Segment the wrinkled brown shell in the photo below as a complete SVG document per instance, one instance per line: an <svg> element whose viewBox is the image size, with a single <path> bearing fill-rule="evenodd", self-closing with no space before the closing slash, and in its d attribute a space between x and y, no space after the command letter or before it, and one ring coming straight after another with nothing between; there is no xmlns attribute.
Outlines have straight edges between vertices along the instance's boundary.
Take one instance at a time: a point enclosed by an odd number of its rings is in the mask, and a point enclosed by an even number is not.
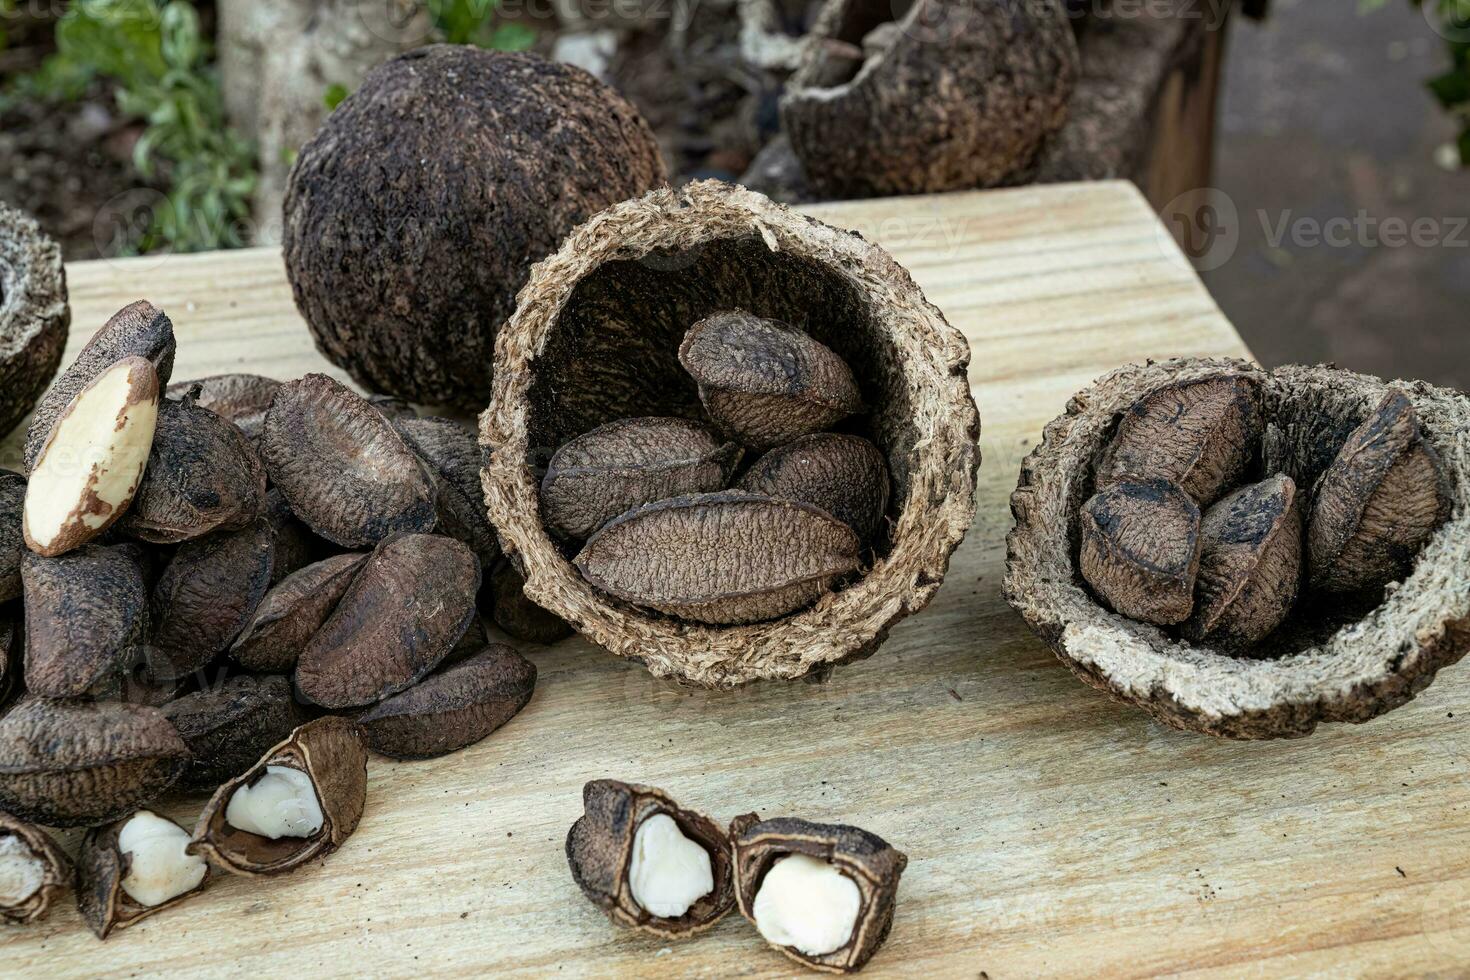
<svg viewBox="0 0 1470 980"><path fill-rule="evenodd" d="M719 442L703 425L682 418L645 417L616 420L566 442L552 457L541 484L540 503L545 524L552 533L569 540L583 541L612 519L639 506L675 496L725 489L743 451L737 444Z"/></svg>
<svg viewBox="0 0 1470 980"><path fill-rule="evenodd" d="M84 921L99 939L105 939L115 930L125 929L142 920L176 905L203 891L211 883L211 869L206 867L205 876L196 887L173 898L152 906L146 906L136 901L123 890L122 885L130 870L130 858L118 849L118 837L133 813L102 826L93 828L84 837L78 859L78 909Z"/></svg>
<svg viewBox="0 0 1470 980"><path fill-rule="evenodd" d="M286 739L269 750L251 770L220 786L207 804L194 831L191 849L233 874L255 876L285 873L336 850L355 830L365 807L367 755L359 727L349 719L328 715L299 727ZM313 783L324 817L322 828L313 837L270 839L231 827L224 819L229 800L238 787L257 781L269 765L280 765L306 772Z"/></svg>
<svg viewBox="0 0 1470 980"><path fill-rule="evenodd" d="M35 414L27 431L24 455L28 469L32 468L56 420L76 396L100 374L118 361L131 356L142 357L154 365L160 387L166 386L171 374L176 346L171 322L165 314L146 301L139 300L120 310L107 321L86 344L73 363L62 372L36 405Z"/></svg>
<svg viewBox="0 0 1470 980"><path fill-rule="evenodd" d="M584 813L569 829L565 847L573 878L590 901L605 911L614 923L666 938L683 938L709 929L734 907L735 899L729 839L721 826L702 813L683 808L661 789L603 779L588 782L583 789ZM635 834L645 820L662 812L674 820L683 834L710 853L714 890L697 900L682 917L670 919L652 915L634 900L628 880Z"/></svg>
<svg viewBox="0 0 1470 980"><path fill-rule="evenodd" d="M665 183L665 170L654 134L630 103L581 69L532 55L486 51L470 46L430 45L376 67L302 149L290 176L285 202L284 256L296 303L326 357L351 373L364 387L431 404L451 403L478 412L489 396L495 330L510 316L532 262L553 251L567 233L598 210Z"/></svg>
<svg viewBox="0 0 1470 980"><path fill-rule="evenodd" d="M0 605L20 597L22 593L21 569L23 557L27 553L22 526L24 501L27 483L24 477L6 470L0 470Z"/></svg>
<svg viewBox="0 0 1470 980"><path fill-rule="evenodd" d="M401 759L431 758L455 752L485 738L516 715L531 699L536 677L535 666L506 645L492 644L476 655L433 675L370 709L358 719L369 747L380 754Z"/></svg>
<svg viewBox="0 0 1470 980"><path fill-rule="evenodd" d="M284 739L307 718L295 700L289 679L281 676L239 676L226 679L222 684L191 693L165 704L161 709L191 751L192 759L179 784L186 789L213 789L250 768L270 748Z"/></svg>
<svg viewBox="0 0 1470 980"><path fill-rule="evenodd" d="M815 191L827 196L875 197L1022 183L1029 177L1045 141L1062 126L1079 70L1078 48L1062 0L1015 4L981 0L922 0L901 4L888 0L826 0L818 13L800 63L781 99L781 123Z"/></svg>
<svg viewBox="0 0 1470 980"><path fill-rule="evenodd" d="M250 623L233 643L230 653L234 660L247 670L270 672L289 672L294 668L301 650L327 620L367 559L368 555L349 553L331 557L298 570L270 589L257 608Z"/></svg>
<svg viewBox="0 0 1470 980"><path fill-rule="evenodd" d="M1064 414L1048 425L1043 440L1026 461L1012 503L1017 525L1010 535L1004 591L1008 600L1079 678L1175 727L1240 739L1307 735L1322 721L1363 722L1404 703L1426 687L1440 668L1459 660L1470 647L1470 437L1470 404L1462 394L1422 383L1401 384L1417 412L1426 439L1445 460L1457 512L1426 543L1408 576L1373 609L1345 618L1341 601L1324 610L1302 601L1281 629L1297 638L1265 659L1237 658L1175 640L1157 628L1107 612L1085 589L1075 567L1074 516L1090 492L1092 468L1122 415L1144 394L1173 382L1205 377L1222 371L1246 374L1261 383L1266 429L1264 452L1268 472L1290 475L1299 488L1312 486L1347 434L1370 414L1390 387L1379 379L1326 367L1284 367L1268 373L1242 360L1185 359L1121 368L1074 396Z"/></svg>
<svg viewBox="0 0 1470 980"><path fill-rule="evenodd" d="M490 582L492 619L497 626L513 638L527 642L545 645L573 636L575 631L566 621L537 605L524 595L524 580L509 560L503 559L495 565Z"/></svg>
<svg viewBox="0 0 1470 980"><path fill-rule="evenodd" d="M1138 481L1126 480L1114 483L1088 500L1079 513L1081 543L1079 566L1082 576L1112 609L1132 619L1160 624L1180 624L1192 614L1195 583L1201 556L1200 511L1193 499L1176 484L1164 479Z"/></svg>
<svg viewBox="0 0 1470 980"><path fill-rule="evenodd" d="M468 547L453 539L435 535L404 535L392 536L379 545L354 578L333 613L300 653L295 676L299 692L318 705L332 709L367 706L413 685L442 662L476 617L475 599L482 579L479 563Z"/></svg>
<svg viewBox="0 0 1470 980"><path fill-rule="evenodd" d="M158 709L140 704L25 699L0 718L0 808L24 819L56 827L90 826L114 820L155 799L177 781L190 757L181 737Z"/></svg>
<svg viewBox="0 0 1470 980"><path fill-rule="evenodd" d="M331 547L314 536L308 528L296 518L279 490L272 488L266 496L264 515L270 522L275 534L274 557L270 585L274 586L291 574L311 563L318 549L326 549Z"/></svg>
<svg viewBox="0 0 1470 980"><path fill-rule="evenodd" d="M435 477L438 532L456 538L471 548L486 568L500 556L499 543L487 516L479 480L481 457L475 432L467 425L447 418L406 416L393 419L393 426Z"/></svg>
<svg viewBox="0 0 1470 980"><path fill-rule="evenodd" d="M308 374L302 379L281 385L266 416L260 447L272 483L280 490L296 517L321 536L345 548L370 547L395 531L432 531L436 520L433 478L385 416L352 391L323 374Z"/></svg>
<svg viewBox="0 0 1470 980"><path fill-rule="evenodd" d="M778 859L793 854L801 854L829 862L856 884L860 894L859 914L852 938L846 945L828 954L813 957L791 947L777 947L784 955L817 971L848 974L862 969L888 938L900 879L908 859L880 837L852 826L819 824L795 818L775 818L762 821L752 813L734 820L730 830L735 867L736 896L741 913L753 923L753 903L767 872Z"/></svg>
<svg viewBox="0 0 1470 980"><path fill-rule="evenodd" d="M808 504L820 508L850 526L865 545L875 537L886 510L889 493L888 470L882 454L870 441L857 436L832 433L818 433L798 439L768 452L757 460L734 486L738 489Z"/></svg>
<svg viewBox="0 0 1470 980"><path fill-rule="evenodd" d="M211 376L191 381L176 382L167 386L165 395L174 400L182 400L194 387L198 387L196 404L232 422L252 443L257 440L262 428L265 415L280 381L249 373L231 373Z"/></svg>
<svg viewBox="0 0 1470 980"><path fill-rule="evenodd" d="M28 553L24 566L26 620L25 679L29 693L48 698L90 697L106 694L122 680L148 636L149 600L142 569L129 549L88 545L52 559Z"/></svg>
<svg viewBox="0 0 1470 980"><path fill-rule="evenodd" d="M57 843L44 830L0 811L0 839L9 836L18 837L45 866L42 884L38 890L19 904L0 907L0 922L27 924L45 918L53 901L72 885L75 877L71 860Z"/></svg>
<svg viewBox="0 0 1470 980"><path fill-rule="evenodd" d="M11 699L19 693L23 650L23 625L0 612L0 716L9 707Z"/></svg>
<svg viewBox="0 0 1470 980"><path fill-rule="evenodd" d="M60 246L43 233L39 225L23 212L0 202L0 438L12 431L37 402L60 366L71 318Z"/></svg>
<svg viewBox="0 0 1470 980"><path fill-rule="evenodd" d="M202 667L222 653L248 624L268 591L274 554L274 534L268 519L260 518L248 526L234 531L223 531L182 544L162 575L153 597L154 646L161 661L171 665L177 677Z"/></svg>
<svg viewBox="0 0 1470 980"><path fill-rule="evenodd" d="M942 582L949 558L973 520L979 422L968 382L969 347L887 253L857 237L781 207L754 193L711 180L617 205L583 225L536 268L498 342L494 400L481 419L481 444L493 450L483 477L492 522L526 582L525 595L612 653L642 661L654 673L722 689L762 678L793 678L872 654L896 622L926 606ZM678 345L693 322L730 308L785 320L834 350L852 369L869 408L863 432L884 452L892 477L891 521L866 576L801 612L756 626L715 628L680 622L612 599L584 580L545 529L540 517L538 452L617 418L656 415L699 416L697 386L677 362Z"/></svg>

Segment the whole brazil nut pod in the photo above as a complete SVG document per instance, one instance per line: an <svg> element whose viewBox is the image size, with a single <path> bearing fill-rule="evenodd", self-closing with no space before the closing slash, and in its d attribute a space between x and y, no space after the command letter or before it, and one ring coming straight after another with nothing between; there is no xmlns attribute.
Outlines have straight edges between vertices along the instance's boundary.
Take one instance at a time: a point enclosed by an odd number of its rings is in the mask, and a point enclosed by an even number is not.
<svg viewBox="0 0 1470 980"><path fill-rule="evenodd" d="M66 281L60 245L43 233L38 223L23 212L0 201L0 438L10 433L39 400L60 365L71 319Z"/></svg>
<svg viewBox="0 0 1470 980"><path fill-rule="evenodd" d="M908 858L878 836L852 826L820 824L794 818L760 819L753 814L735 819L730 829L737 899L741 913L755 925L767 942L795 961L823 972L848 973L861 970L889 937L900 878Z"/></svg>
<svg viewBox="0 0 1470 980"><path fill-rule="evenodd" d="M254 671L288 672L294 669L300 652L330 616L367 559L365 554L348 553L331 557L299 569L272 587L256 609L249 623L230 647L231 656L243 668Z"/></svg>
<svg viewBox="0 0 1470 980"><path fill-rule="evenodd" d="M0 812L0 922L23 924L38 921L47 915L53 901L72 885L74 878L73 864L60 846L43 830L6 813Z"/></svg>
<svg viewBox="0 0 1470 980"><path fill-rule="evenodd" d="M1119 368L1075 395L1024 463L1011 503L1016 525L1010 534L1003 590L1007 600L1079 679L1173 727L1230 738L1255 739L1305 736L1323 722L1364 722L1409 701L1430 684L1438 670L1461 659L1470 642L1470 470L1465 462L1470 400L1458 392L1419 383L1397 385L1412 405L1424 440L1440 457L1454 508L1414 555L1411 569L1396 588L1353 602L1335 595L1317 602L1307 589L1282 623L1245 656L1216 646L1208 635L1197 644L1181 634L1127 618L1105 607L1086 587L1078 567L1078 521L1094 482L1089 477L1116 435L1118 419L1150 394L1195 381L1237 374L1259 389L1265 429L1260 450L1268 480L1288 476L1299 494L1315 485L1352 433L1395 388L1376 378L1324 366L1263 369L1244 360L1187 358ZM1213 609L1212 584L1206 582L1195 591L1199 610Z"/></svg>
<svg viewBox="0 0 1470 980"><path fill-rule="evenodd" d="M133 663L138 649L148 641L149 599L142 569L129 548L89 545L51 559L29 553L24 564L26 631L24 676L29 693L46 698L94 697L115 691Z"/></svg>
<svg viewBox="0 0 1470 980"><path fill-rule="evenodd" d="M969 347L887 253L863 239L777 205L759 194L706 180L617 204L571 232L557 251L536 266L498 343L493 399L481 419L481 445L488 453L482 475L491 522L524 580L524 597L567 622L597 646L645 665L653 674L714 688L729 688L760 679L795 679L873 654L898 621L925 608L943 581L950 554L973 523L979 423L968 380ZM583 576L544 521L539 502L546 452L611 421L642 417L701 417L698 384L679 362L679 349L691 326L715 314L737 310L788 324L833 352L851 370L864 410L843 422L844 430L868 438L884 456L892 480L884 533L859 572L791 611L757 624L706 624L682 620L602 591Z"/></svg>
<svg viewBox="0 0 1470 980"><path fill-rule="evenodd" d="M179 903L203 890L209 883L209 868L204 859L187 851L190 833L174 822L144 809L87 832L79 854L78 910L97 938L106 939L114 930L123 929Z"/></svg>
<svg viewBox="0 0 1470 980"><path fill-rule="evenodd" d="M682 938L709 929L734 907L735 897L729 841L724 829L704 814L681 807L661 789L603 779L589 782L583 788L584 813L570 828L566 841L566 852L572 875L584 894L616 923L666 938Z"/></svg>
<svg viewBox="0 0 1470 980"><path fill-rule="evenodd" d="M500 555L499 543L487 516L479 479L480 453L475 432L469 426L448 418L405 416L392 419L393 426L434 476L436 490L437 530L466 544L474 551L484 567L488 568Z"/></svg>
<svg viewBox="0 0 1470 980"><path fill-rule="evenodd" d="M805 503L820 508L852 528L864 544L873 541L879 531L889 497L889 475L883 455L870 441L857 436L833 433L818 433L798 439L768 452L755 461L735 485L737 489Z"/></svg>
<svg viewBox="0 0 1470 980"><path fill-rule="evenodd" d="M247 770L272 746L281 741L308 718L296 701L287 677L242 675L226 679L224 683L187 694L163 705L160 710L175 727L191 752L191 760L179 783L184 789L211 789Z"/></svg>
<svg viewBox="0 0 1470 980"><path fill-rule="evenodd" d="M233 874L256 876L283 873L335 851L355 830L363 812L366 796L366 752L358 725L344 717L325 716L302 726L268 752L248 771L220 786L204 809L195 828L191 850Z"/></svg>

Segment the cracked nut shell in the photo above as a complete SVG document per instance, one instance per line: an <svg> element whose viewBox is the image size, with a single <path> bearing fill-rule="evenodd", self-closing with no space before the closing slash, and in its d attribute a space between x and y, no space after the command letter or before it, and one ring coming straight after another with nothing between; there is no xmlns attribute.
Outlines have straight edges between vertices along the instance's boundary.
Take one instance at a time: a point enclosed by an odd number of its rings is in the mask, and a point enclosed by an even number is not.
<svg viewBox="0 0 1470 980"><path fill-rule="evenodd" d="M211 882L211 870L206 866L204 877L194 888L152 906L141 904L124 891L122 886L130 871L131 858L119 848L119 834L135 814L131 813L103 826L91 828L84 837L78 858L78 881L77 902L79 914L97 937L104 940L115 930L125 929L142 920L185 901L204 890ZM164 820L168 818L153 814Z"/></svg>
<svg viewBox="0 0 1470 980"><path fill-rule="evenodd" d="M129 548L88 545L52 559L29 553L22 568L25 585L26 633L24 676L28 692L43 698L95 697L111 693L122 682L148 638L148 594L141 566Z"/></svg>
<svg viewBox="0 0 1470 980"><path fill-rule="evenodd" d="M858 436L833 433L819 433L803 437L768 452L757 460L735 485L735 489L806 503L825 511L852 528L864 545L871 542L879 530L887 505L889 493L889 474L883 455L870 441Z"/></svg>
<svg viewBox="0 0 1470 980"><path fill-rule="evenodd" d="M161 711L177 730L193 756L179 783L184 789L212 789L249 769L266 751L289 736L307 718L296 702L287 677L242 675L226 679L222 684L182 696L162 706Z"/></svg>
<svg viewBox="0 0 1470 980"><path fill-rule="evenodd" d="M1200 511L1193 498L1177 485L1161 478L1141 481L1123 480L1096 494L1083 506L1080 516L1081 534L1080 571L1088 583L1114 611L1144 623L1178 624L1192 613L1195 584L1201 558Z"/></svg>
<svg viewBox="0 0 1470 980"><path fill-rule="evenodd" d="M0 922L27 924L45 918L53 901L74 883L73 862L45 830L0 811L0 854L12 848L41 865L41 880L35 890L25 895L13 895L0 898Z"/></svg>
<svg viewBox="0 0 1470 980"><path fill-rule="evenodd" d="M60 245L43 233L38 223L23 212L0 201L0 437L10 433L38 401L60 365L71 319Z"/></svg>
<svg viewBox="0 0 1470 980"><path fill-rule="evenodd" d="M231 646L231 656L243 669L281 674L293 670L300 652L327 620L368 558L365 554L348 553L328 558L296 571L271 588L256 609L250 622Z"/></svg>

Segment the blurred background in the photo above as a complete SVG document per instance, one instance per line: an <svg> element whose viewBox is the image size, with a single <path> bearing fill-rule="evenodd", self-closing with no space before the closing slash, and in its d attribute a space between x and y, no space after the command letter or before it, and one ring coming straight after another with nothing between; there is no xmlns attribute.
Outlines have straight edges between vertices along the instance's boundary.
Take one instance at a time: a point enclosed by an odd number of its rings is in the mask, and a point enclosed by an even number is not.
<svg viewBox="0 0 1470 980"><path fill-rule="evenodd" d="M1470 173L1461 162L1470 159L1470 0L1252 0L1084 0L1072 4L1084 71L1066 128L1031 179L1133 178L1171 222L1222 307L1264 364L1329 361L1355 369L1470 388ZM0 198L34 214L72 260L147 252L229 248L277 240L280 196L295 151L372 66L400 51L437 40L538 53L576 63L622 90L649 118L676 177L741 180L785 201L812 200L798 157L781 132L778 103L818 4L792 0L338 0L77 0L0 0Z"/></svg>

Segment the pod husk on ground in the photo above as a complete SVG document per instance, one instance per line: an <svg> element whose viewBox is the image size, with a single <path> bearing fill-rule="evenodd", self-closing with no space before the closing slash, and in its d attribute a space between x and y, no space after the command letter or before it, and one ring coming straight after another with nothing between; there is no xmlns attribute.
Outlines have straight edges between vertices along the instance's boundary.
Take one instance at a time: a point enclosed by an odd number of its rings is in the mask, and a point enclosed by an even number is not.
<svg viewBox="0 0 1470 980"><path fill-rule="evenodd" d="M0 437L14 429L37 402L59 368L68 333L71 316L60 246L41 231L39 224L23 212L0 202Z"/></svg>
<svg viewBox="0 0 1470 980"><path fill-rule="evenodd" d="M274 555L274 533L268 520L260 517L251 524L235 531L223 531L182 544L165 570L154 593L151 605L156 653L179 677L205 666L228 647L249 622L268 591Z"/></svg>
<svg viewBox="0 0 1470 980"><path fill-rule="evenodd" d="M573 628L564 620L534 603L524 595L524 580L511 561L503 558L495 565L490 582L491 618L498 627L515 639L538 644L551 644L575 634Z"/></svg>
<svg viewBox="0 0 1470 980"><path fill-rule="evenodd" d="M793 678L873 653L895 623L926 605L939 587L952 554L973 518L979 420L968 383L969 348L888 254L861 239L774 204L760 195L715 182L698 182L614 206L571 233L556 254L538 264L498 342L494 398L481 420L481 443L492 451L483 478L492 522L526 582L525 595L612 653L643 661L654 674L725 688L762 678ZM699 414L697 386L677 362L677 349L689 326L712 313L733 308L792 323L835 351L851 367L870 411L859 421L886 458L893 480L892 525L875 547L873 566L863 578L792 615L754 626L710 627L668 619L610 598L585 581L546 531L540 517L536 453L620 417Z"/></svg>
<svg viewBox="0 0 1470 980"><path fill-rule="evenodd" d="M1015 5L985 0L921 0L907 5L878 0L827 0L817 15L796 71L788 82L780 107L782 124L813 188L827 196L876 197L1021 183L1033 173L1044 142L1062 126L1079 70L1078 47L1062 0Z"/></svg>
<svg viewBox="0 0 1470 980"><path fill-rule="evenodd" d="M37 889L14 904L0 905L0 922L25 924L43 919L48 913L52 902L72 885L75 877L72 862L58 844L44 830L0 811L0 842L10 837L18 840L43 867L42 881Z"/></svg>
<svg viewBox="0 0 1470 980"><path fill-rule="evenodd" d="M92 697L109 693L120 685L141 647L148 640L149 600L142 569L129 549L89 545L53 559L29 554L23 566L26 602L26 642L24 675L29 692L42 698Z"/></svg>
<svg viewBox="0 0 1470 980"><path fill-rule="evenodd" d="M730 831L737 902L741 913L754 924L753 905L763 880L775 860L793 854L803 854L832 864L857 885L860 897L859 913L852 937L844 947L820 956L807 955L791 947L774 947L806 967L825 972L846 973L860 971L888 938L900 879L908 858L879 837L856 827L815 823L796 818L759 819L754 813L733 820Z"/></svg>
<svg viewBox="0 0 1470 980"><path fill-rule="evenodd" d="M156 905L149 906L139 903L123 890L122 883L129 873L130 863L128 856L119 850L117 838L133 813L102 826L91 828L84 837L78 859L78 910L82 918L97 937L104 940L115 930L125 929L142 920L185 901L205 889L210 884L211 874L207 867L204 877L196 887Z"/></svg>
<svg viewBox="0 0 1470 980"><path fill-rule="evenodd" d="M20 597L22 593L21 567L23 558L27 551L23 536L22 518L26 484L25 478L8 470L0 470L0 604Z"/></svg>
<svg viewBox="0 0 1470 980"><path fill-rule="evenodd" d="M301 650L328 619L368 557L364 554L348 553L328 558L299 570L271 588L256 609L250 622L231 646L231 657L246 670L283 673L293 670Z"/></svg>
<svg viewBox="0 0 1470 980"><path fill-rule="evenodd" d="M252 769L222 785L208 802L195 828L191 849L233 874L255 876L285 873L336 850L355 830L365 806L367 754L358 725L343 717L327 716L305 724L267 752ZM239 786L256 781L269 765L281 765L307 772L310 777L324 816L322 828L312 837L273 840L231 827L224 819L229 799Z"/></svg>
<svg viewBox="0 0 1470 980"><path fill-rule="evenodd" d="M475 432L471 427L448 418L405 416L392 419L394 427L435 477L438 531L460 540L472 549L487 569L500 555L499 543L487 515L479 479L480 453Z"/></svg>
<svg viewBox="0 0 1470 980"><path fill-rule="evenodd" d="M280 381L249 373L230 373L210 376L190 381L175 382L166 388L167 397L180 401L197 385L196 404L230 421L253 443L258 437L275 391L280 385Z"/></svg>
<svg viewBox="0 0 1470 980"><path fill-rule="evenodd" d="M1345 604L1300 602L1279 632L1283 642L1260 659L1239 658L1176 640L1156 628L1104 610L1083 587L1076 568L1075 515L1090 491L1092 469L1122 414L1143 395L1175 381L1201 378L1220 371L1245 374L1260 382L1266 423L1263 452L1266 472L1288 474L1299 487L1312 487L1348 433L1368 416L1390 387L1379 379L1326 367L1284 367L1268 373L1242 360L1184 359L1120 368L1072 398L1065 413L1047 426L1042 443L1027 458L1011 505L1017 523L1010 535L1004 590L1008 600L1079 678L1175 727L1235 738L1306 736L1321 722L1363 722L1402 704L1427 687L1439 669L1460 659L1470 646L1470 407L1463 394L1421 383L1400 384L1414 407L1426 439L1444 459L1456 510L1423 547L1406 579L1371 605L1345 614Z"/></svg>
<svg viewBox="0 0 1470 980"><path fill-rule="evenodd" d="M757 459L734 486L738 489L801 502L820 508L852 528L864 545L875 538L886 510L889 494L889 476L882 453L869 441L857 436L834 433L819 433L804 437L770 451Z"/></svg>
<svg viewBox="0 0 1470 980"><path fill-rule="evenodd" d="M532 698L537 668L509 647L494 643L473 656L428 677L404 691L377 704L358 718L368 746L379 754L402 759L430 758L455 752L485 738L516 715Z"/></svg>
<svg viewBox="0 0 1470 980"><path fill-rule="evenodd" d="M267 750L284 739L308 718L295 700L289 680L282 676L260 676L242 675L226 679L222 684L191 693L163 705L161 710L178 731L193 756L179 784L186 789L212 789L249 769Z"/></svg>
<svg viewBox="0 0 1470 980"><path fill-rule="evenodd" d="M666 938L684 938L712 927L735 906L735 896L729 840L724 829L706 815L680 806L664 791L651 787L604 779L587 782L583 788L584 813L569 829L565 849L573 877L588 899L607 913L613 922ZM682 917L660 918L643 909L633 897L629 877L634 841L639 825L656 814L667 814L686 837L703 847L710 855L715 888L707 895L698 899Z"/></svg>
<svg viewBox="0 0 1470 980"><path fill-rule="evenodd" d="M56 827L91 826L119 818L156 798L178 780L189 760L189 751L177 732L157 708L132 703L60 701L27 698L0 718L0 808L21 818Z"/></svg>

